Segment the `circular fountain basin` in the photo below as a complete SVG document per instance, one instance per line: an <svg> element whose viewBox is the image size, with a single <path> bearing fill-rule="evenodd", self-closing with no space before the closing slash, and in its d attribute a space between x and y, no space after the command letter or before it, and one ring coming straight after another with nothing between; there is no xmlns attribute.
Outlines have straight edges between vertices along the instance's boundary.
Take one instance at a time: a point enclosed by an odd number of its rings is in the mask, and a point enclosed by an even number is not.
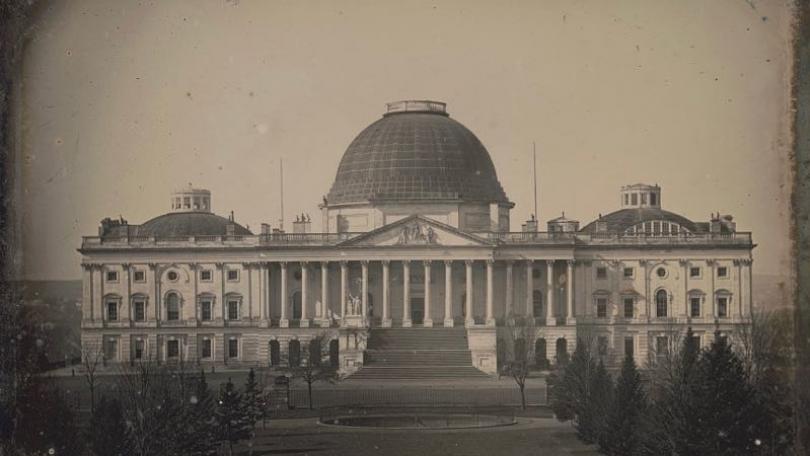
<svg viewBox="0 0 810 456"><path fill-rule="evenodd" d="M468 414L437 414L427 413L425 414L398 414L351 416L340 416L320 420L321 424L333 426L343 426L351 428L395 429L424 430L458 429L481 428L512 425L516 423L515 417L507 416Z"/></svg>

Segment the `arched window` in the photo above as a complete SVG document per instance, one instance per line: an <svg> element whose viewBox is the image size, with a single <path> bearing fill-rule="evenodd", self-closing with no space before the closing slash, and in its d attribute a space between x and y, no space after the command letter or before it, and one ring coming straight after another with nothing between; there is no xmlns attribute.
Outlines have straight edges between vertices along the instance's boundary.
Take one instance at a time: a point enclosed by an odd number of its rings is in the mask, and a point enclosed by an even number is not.
<svg viewBox="0 0 810 456"><path fill-rule="evenodd" d="M543 295L542 291L538 290L533 290L532 296L533 310L533 315L536 317L544 317L543 299Z"/></svg>
<svg viewBox="0 0 810 456"><path fill-rule="evenodd" d="M318 337L310 341L308 346L309 350L309 363L313 366L321 366L321 341Z"/></svg>
<svg viewBox="0 0 810 456"><path fill-rule="evenodd" d="M302 294L299 290L293 293L292 300L292 317L295 321L301 319L302 313Z"/></svg>
<svg viewBox="0 0 810 456"><path fill-rule="evenodd" d="M299 367L301 359L300 356L300 342L297 340L293 340L289 342L288 351L288 359L289 367Z"/></svg>
<svg viewBox="0 0 810 456"><path fill-rule="evenodd" d="M546 348L546 340L543 338L538 338L535 342L535 357L536 365L541 368L547 368L549 363L548 362Z"/></svg>
<svg viewBox="0 0 810 456"><path fill-rule="evenodd" d="M329 344L329 354L330 366L334 368L339 367L339 343L337 339L332 339Z"/></svg>
<svg viewBox="0 0 810 456"><path fill-rule="evenodd" d="M270 360L270 366L280 366L280 346L278 340L272 340L269 342Z"/></svg>
<svg viewBox="0 0 810 456"><path fill-rule="evenodd" d="M180 319L180 300L178 294L173 292L171 292L166 295L165 303L166 301L166 317L168 321L176 321Z"/></svg>
<svg viewBox="0 0 810 456"><path fill-rule="evenodd" d="M567 342L565 338L558 338L556 342L556 354L557 362L559 363L561 359L567 359L568 354L567 351Z"/></svg>
<svg viewBox="0 0 810 456"><path fill-rule="evenodd" d="M662 289L657 291L655 296L656 308L656 316L660 318L667 317L668 313L668 294L666 290Z"/></svg>

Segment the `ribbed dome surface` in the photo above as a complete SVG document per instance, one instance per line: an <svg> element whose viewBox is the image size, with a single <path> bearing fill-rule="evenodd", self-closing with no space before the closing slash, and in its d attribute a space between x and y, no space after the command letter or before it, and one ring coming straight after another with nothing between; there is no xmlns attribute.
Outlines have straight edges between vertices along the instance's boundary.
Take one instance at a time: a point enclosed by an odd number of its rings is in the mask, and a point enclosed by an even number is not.
<svg viewBox="0 0 810 456"><path fill-rule="evenodd" d="M227 234L227 225L231 223L228 219L211 213L203 212L177 212L175 213L168 213L154 218L140 225L137 230L139 236L169 237L212 236L222 236ZM248 235L253 234L244 227L235 223L233 235Z"/></svg>
<svg viewBox="0 0 810 456"><path fill-rule="evenodd" d="M449 199L489 202L509 202L497 178L494 166L487 150L473 133L461 124L443 113L411 112L398 112L388 114L362 131L349 146L340 163L335 180L327 197L328 204L363 202L371 200L426 200Z"/></svg>
<svg viewBox="0 0 810 456"><path fill-rule="evenodd" d="M682 216L659 208L648 207L646 208L632 208L622 209L603 216L601 219L593 221L581 229L582 232L592 232L596 230L596 222L600 220L607 223L607 232L622 232L628 228L642 222L651 221L666 221L676 223L692 232L699 232L699 227L692 221Z"/></svg>

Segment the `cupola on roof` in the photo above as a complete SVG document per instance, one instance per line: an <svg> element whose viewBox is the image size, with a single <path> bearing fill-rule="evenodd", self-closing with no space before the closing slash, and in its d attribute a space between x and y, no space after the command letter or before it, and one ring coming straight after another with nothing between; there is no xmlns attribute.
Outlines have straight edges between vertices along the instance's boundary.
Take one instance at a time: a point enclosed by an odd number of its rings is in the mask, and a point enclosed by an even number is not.
<svg viewBox="0 0 810 456"><path fill-rule="evenodd" d="M445 103L426 100L405 100L387 104L387 112L358 135L347 148L340 163L335 180L327 197L327 205L362 203L371 201L446 200L510 203L497 177L495 168L488 152L478 138L465 126L449 117Z"/></svg>

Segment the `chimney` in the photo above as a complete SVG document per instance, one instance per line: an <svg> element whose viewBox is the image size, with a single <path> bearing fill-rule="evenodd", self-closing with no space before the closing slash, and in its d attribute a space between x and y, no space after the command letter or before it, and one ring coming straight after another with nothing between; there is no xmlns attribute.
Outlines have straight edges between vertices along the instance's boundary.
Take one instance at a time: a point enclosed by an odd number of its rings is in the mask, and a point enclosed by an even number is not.
<svg viewBox="0 0 810 456"><path fill-rule="evenodd" d="M270 225L266 223L262 223L261 226L261 234L268 234L271 232Z"/></svg>
<svg viewBox="0 0 810 456"><path fill-rule="evenodd" d="M538 228L538 223L536 218L534 214L532 214L529 220L526 221L522 226L522 231L525 232L537 232Z"/></svg>
<svg viewBox="0 0 810 456"><path fill-rule="evenodd" d="M311 230L311 220L308 214L301 213L300 216L296 216L296 218L293 224L293 233L309 233Z"/></svg>

